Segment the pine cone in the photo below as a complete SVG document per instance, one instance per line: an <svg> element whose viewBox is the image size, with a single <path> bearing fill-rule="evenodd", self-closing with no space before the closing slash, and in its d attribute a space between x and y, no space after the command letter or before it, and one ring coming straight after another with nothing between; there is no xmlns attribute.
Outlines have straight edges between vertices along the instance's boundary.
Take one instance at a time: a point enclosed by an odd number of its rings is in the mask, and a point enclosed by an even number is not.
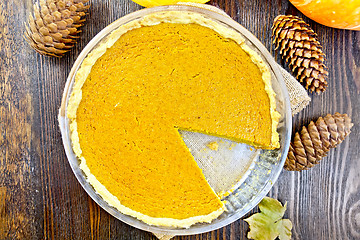
<svg viewBox="0 0 360 240"><path fill-rule="evenodd" d="M328 75L327 68L324 64L325 55L320 44L316 39L317 35L301 18L290 15L280 15L275 18L272 28L272 32L273 44L275 44L275 49L280 49L280 53L286 60L289 64L289 66L295 76L304 87L312 92L314 91L318 93L325 91L328 84L327 79Z"/></svg>
<svg viewBox="0 0 360 240"><path fill-rule="evenodd" d="M306 170L312 167L316 164L318 164L321 159L326 156L330 148L334 148L343 141L350 132L350 130L353 124L347 114L336 113L333 115L328 114L324 118L320 117L315 123L312 120L306 128L304 125L300 132L296 132L293 140L290 144L288 155L284 167L285 169L291 171L297 171Z"/></svg>
<svg viewBox="0 0 360 240"><path fill-rule="evenodd" d="M34 4L34 13L29 15L28 24L26 25L25 38L30 45L39 53L43 55L47 55L57 57L61 57L74 46L78 37L79 29L83 24L85 20L84 18L86 10L91 6L89 5L84 5L90 0L40 0L40 2Z"/></svg>

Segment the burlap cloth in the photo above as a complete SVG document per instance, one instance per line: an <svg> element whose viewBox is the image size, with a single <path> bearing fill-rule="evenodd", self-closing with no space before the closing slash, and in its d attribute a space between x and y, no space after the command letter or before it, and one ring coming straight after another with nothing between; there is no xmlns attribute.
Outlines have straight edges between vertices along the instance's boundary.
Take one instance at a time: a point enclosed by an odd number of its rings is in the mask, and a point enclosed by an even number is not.
<svg viewBox="0 0 360 240"><path fill-rule="evenodd" d="M283 77L289 94L292 113L292 115L295 115L307 106L311 100L303 86L288 72L279 65L278 66ZM203 8L211 11L216 12L230 18L225 12L218 8L210 5L194 3L186 2L180 2L177 4L184 5L193 6ZM153 233L158 239L163 240L168 240L175 236L161 234Z"/></svg>

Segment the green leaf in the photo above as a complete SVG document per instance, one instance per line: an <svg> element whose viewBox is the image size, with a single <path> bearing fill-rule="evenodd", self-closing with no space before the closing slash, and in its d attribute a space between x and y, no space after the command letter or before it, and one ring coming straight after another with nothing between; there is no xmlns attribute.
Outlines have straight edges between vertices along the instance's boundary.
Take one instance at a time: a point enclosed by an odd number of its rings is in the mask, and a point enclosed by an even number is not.
<svg viewBox="0 0 360 240"><path fill-rule="evenodd" d="M248 222L250 226L250 230L247 237L250 239L261 240L272 240L276 238L279 234L276 226L275 225L273 220L269 217L264 214L260 213L258 213L253 215L246 219L244 220Z"/></svg>
<svg viewBox="0 0 360 240"><path fill-rule="evenodd" d="M289 240L291 239L291 235L292 223L289 219L282 219L276 223L277 229L279 233L279 239L282 240Z"/></svg>
<svg viewBox="0 0 360 240"><path fill-rule="evenodd" d="M286 219L282 219L286 210L287 203L283 207L280 202L275 199L265 197L259 204L260 213L257 213L244 220L249 223L250 229L247 236L249 239L260 240L273 240L278 237L282 240L286 240L291 239L291 234L292 224L290 220Z"/></svg>
<svg viewBox="0 0 360 240"><path fill-rule="evenodd" d="M286 210L287 202L283 207L282 204L277 200L272 198L266 197L259 203L259 208L262 213L268 216L275 221L277 221L281 219L283 217Z"/></svg>

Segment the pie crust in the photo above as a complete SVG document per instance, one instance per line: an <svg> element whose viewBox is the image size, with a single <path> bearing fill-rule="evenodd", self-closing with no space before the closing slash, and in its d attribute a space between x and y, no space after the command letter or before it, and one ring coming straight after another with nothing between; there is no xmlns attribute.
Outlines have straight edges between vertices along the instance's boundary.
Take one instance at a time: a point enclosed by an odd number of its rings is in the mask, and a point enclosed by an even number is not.
<svg viewBox="0 0 360 240"><path fill-rule="evenodd" d="M237 32L214 21L200 14L190 12L176 11L169 11L167 12L154 13L128 23L121 26L113 32L95 48L92 50L84 60L76 74L75 81L67 107L67 116L70 121L71 138L73 150L76 155L80 160L80 167L84 172L89 182L104 200L124 214L138 218L148 224L153 225L177 227L188 227L196 223L203 222L210 222L219 216L226 210L223 204L216 210L206 215L196 216L184 219L152 217L132 209L121 204L117 197L112 194L93 174L89 168L86 160L83 155L81 146L80 145L77 120L77 111L82 99L82 88L94 65L99 58L123 35L131 30L147 26L157 25L161 23L196 24L212 29L224 38L231 39L238 43L241 47L250 57L253 63L257 65L262 74L262 79L265 85L265 90L269 98L270 112L272 122L271 129L271 144L265 148L272 149L279 148L279 136L276 130L279 121L280 115L276 110L275 92L273 90L271 84L271 77L269 69L259 55L246 44L244 38ZM262 147L254 144L257 147Z"/></svg>

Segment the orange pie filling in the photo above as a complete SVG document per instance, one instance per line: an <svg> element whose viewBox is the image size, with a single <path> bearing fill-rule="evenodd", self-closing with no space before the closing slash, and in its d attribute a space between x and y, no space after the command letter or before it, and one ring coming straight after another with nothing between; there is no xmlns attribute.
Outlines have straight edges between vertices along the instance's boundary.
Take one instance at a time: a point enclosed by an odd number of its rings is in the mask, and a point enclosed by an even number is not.
<svg viewBox="0 0 360 240"><path fill-rule="evenodd" d="M184 23L179 20L171 22L171 16L167 20L155 18L153 25L150 18L133 23L108 41L106 47L102 45L85 59L76 77L76 81L68 107L68 116L71 121L72 139L74 151L81 160L81 167L98 193L108 202L124 213L138 218L149 224L180 227L187 227L197 222L208 222L219 216L225 209L224 205L209 185L178 132L179 128L223 137L267 149L273 149L279 146L276 128L279 115L275 110L275 101L270 82L270 74L262 60L248 47L237 39L229 38L219 30L215 31L216 23L206 24L203 16L191 14L193 21Z"/></svg>

